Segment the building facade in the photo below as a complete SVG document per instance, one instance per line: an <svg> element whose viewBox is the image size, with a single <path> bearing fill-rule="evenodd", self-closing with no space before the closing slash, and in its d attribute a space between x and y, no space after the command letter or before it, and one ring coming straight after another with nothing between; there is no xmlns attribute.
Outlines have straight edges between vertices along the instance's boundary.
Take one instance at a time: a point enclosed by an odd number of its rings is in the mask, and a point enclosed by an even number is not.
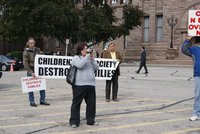
<svg viewBox="0 0 200 134"><path fill-rule="evenodd" d="M181 45L185 38L187 34L188 18L188 10L200 10L200 1L184 0L167 0L169 1L163 0L134 0L133 3L139 5L145 14L142 27L132 31L131 35L127 37L127 41L126 48L124 52L124 59L128 61L131 60L137 60L139 57L139 53L141 46L145 46L147 50L148 58L150 60L165 61L169 59L175 59L173 60L179 59L177 60L188 59L184 56L183 56L180 50L181 49ZM170 24L172 17L176 25L173 28L173 33L172 31L172 27L168 25ZM200 43L199 37L196 37L194 41L196 44ZM171 41L173 43L173 49L169 49L171 45ZM173 38L171 39L171 34L173 34Z"/></svg>

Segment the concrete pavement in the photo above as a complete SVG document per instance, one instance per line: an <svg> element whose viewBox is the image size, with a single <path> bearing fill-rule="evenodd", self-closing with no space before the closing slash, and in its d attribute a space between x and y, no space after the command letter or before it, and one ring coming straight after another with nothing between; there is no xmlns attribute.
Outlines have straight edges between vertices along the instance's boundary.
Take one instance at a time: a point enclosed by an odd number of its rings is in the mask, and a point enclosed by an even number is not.
<svg viewBox="0 0 200 134"><path fill-rule="evenodd" d="M97 97L97 110L96 122L98 122L98 126L90 126L86 125L85 116L85 102L82 103L81 112L81 126L75 129L70 128L68 122L70 114L70 109L72 97L71 87L63 80L47 80L47 89L46 93L47 97L47 101L52 104L49 106L43 106L39 105L35 108L29 106L27 94L22 94L20 80L20 78L26 76L26 71L4 72L0 82L0 134L80 134L78 133L94 134L156 134L200 133L199 121L191 122L188 119L192 114L194 90L193 89L192 66L148 66L149 73L148 75L142 74L143 70L142 70L140 75L133 72L138 68L137 64L132 66L130 65L121 65L121 75L119 78L119 96L120 102L105 102L105 81L97 81L96 93ZM36 102L37 104L39 101L39 93L35 92Z"/></svg>

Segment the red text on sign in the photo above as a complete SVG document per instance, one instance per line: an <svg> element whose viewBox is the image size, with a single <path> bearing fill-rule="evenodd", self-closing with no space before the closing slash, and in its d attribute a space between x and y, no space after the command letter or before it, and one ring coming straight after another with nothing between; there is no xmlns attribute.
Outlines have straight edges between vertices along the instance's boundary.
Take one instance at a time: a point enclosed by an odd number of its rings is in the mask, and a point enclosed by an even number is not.
<svg viewBox="0 0 200 134"><path fill-rule="evenodd" d="M190 18L190 23L196 23L196 19L197 19L197 23L200 23L200 18Z"/></svg>
<svg viewBox="0 0 200 134"><path fill-rule="evenodd" d="M197 11L196 14L196 16L200 16L200 11Z"/></svg>
<svg viewBox="0 0 200 134"><path fill-rule="evenodd" d="M199 36L200 35L200 31L196 31L196 36Z"/></svg>
<svg viewBox="0 0 200 134"><path fill-rule="evenodd" d="M28 88L36 88L40 87L40 84L35 84L37 85L29 85Z"/></svg>
<svg viewBox="0 0 200 134"><path fill-rule="evenodd" d="M195 30L193 29L197 30L200 30L200 25L192 25L192 24L188 26L189 31L190 30Z"/></svg>

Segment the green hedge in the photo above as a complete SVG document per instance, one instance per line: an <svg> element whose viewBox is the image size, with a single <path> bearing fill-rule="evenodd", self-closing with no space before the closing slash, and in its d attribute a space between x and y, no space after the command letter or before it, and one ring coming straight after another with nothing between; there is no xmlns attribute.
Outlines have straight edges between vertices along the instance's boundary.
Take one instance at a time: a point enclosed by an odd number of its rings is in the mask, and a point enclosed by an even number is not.
<svg viewBox="0 0 200 134"><path fill-rule="evenodd" d="M9 54L11 54L11 56L15 57L21 60L23 59L23 52L21 51L13 51Z"/></svg>

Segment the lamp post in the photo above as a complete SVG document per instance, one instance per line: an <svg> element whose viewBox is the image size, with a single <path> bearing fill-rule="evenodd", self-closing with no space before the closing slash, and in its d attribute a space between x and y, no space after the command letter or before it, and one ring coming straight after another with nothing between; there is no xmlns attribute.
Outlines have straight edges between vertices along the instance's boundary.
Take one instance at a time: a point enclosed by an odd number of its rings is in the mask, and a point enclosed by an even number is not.
<svg viewBox="0 0 200 134"><path fill-rule="evenodd" d="M171 26L171 39L170 48L173 48L173 27L177 24L178 20L178 18L174 18L173 14L172 17L167 19L168 25Z"/></svg>
<svg viewBox="0 0 200 134"><path fill-rule="evenodd" d="M68 53L68 47L70 39L69 41L68 37L65 41L66 47L66 55L65 53L66 57Z"/></svg>

